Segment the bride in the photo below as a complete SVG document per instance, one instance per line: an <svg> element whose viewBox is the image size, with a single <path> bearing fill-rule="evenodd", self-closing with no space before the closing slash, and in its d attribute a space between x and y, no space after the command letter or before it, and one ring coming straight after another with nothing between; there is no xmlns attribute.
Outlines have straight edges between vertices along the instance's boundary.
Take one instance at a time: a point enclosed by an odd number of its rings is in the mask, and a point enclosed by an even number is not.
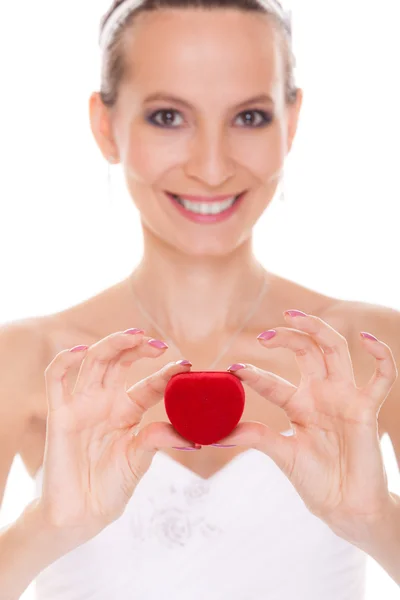
<svg viewBox="0 0 400 600"><path fill-rule="evenodd" d="M123 167L127 188L140 213L144 240L142 261L129 277L92 298L59 313L3 326L0 343L3 368L1 398L0 497L14 456L19 452L36 483L38 494L18 520L0 534L0 586L5 600L16 599L35 578L38 600L128 599L213 600L338 600L363 598L366 554L373 556L400 585L400 498L389 491L378 439L387 431L400 461L399 386L397 375L399 312L329 297L266 271L252 254L252 230L274 197L295 136L302 103L302 91L295 86L290 21L278 2L262 0L134 1L115 2L103 19L101 31L102 65L101 90L90 96L90 125L105 160ZM172 376L192 371L230 371L245 385L246 403L241 424L226 438L203 448L180 436L168 421L162 397Z"/></svg>

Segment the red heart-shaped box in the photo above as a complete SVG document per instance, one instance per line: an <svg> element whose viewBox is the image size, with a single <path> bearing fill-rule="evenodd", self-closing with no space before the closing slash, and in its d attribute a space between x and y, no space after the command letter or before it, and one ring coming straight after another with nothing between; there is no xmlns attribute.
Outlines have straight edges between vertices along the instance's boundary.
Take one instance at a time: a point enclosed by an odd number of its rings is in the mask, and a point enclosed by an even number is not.
<svg viewBox="0 0 400 600"><path fill-rule="evenodd" d="M187 440L202 445L209 445L220 441L234 430L242 416L245 404L245 392L241 381L235 376L228 372L204 372L181 373L173 376L168 383L164 395L164 402L168 418L177 432Z"/></svg>

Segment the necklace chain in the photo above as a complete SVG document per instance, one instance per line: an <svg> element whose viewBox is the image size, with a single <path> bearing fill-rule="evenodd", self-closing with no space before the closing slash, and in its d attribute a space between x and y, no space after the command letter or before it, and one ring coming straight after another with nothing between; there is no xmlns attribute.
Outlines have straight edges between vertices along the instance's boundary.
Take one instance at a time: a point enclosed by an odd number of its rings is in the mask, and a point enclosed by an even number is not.
<svg viewBox="0 0 400 600"><path fill-rule="evenodd" d="M264 276L261 288L252 306L240 328L230 337L227 343L214 361L205 370L210 371L214 368L229 349L240 334L244 329L259 307L268 287L267 277ZM139 300L134 290L133 281L131 278L130 283L131 292L139 309L143 315L161 335L164 340L175 348L183 358L183 353L171 337L166 334L159 325L158 325Z"/></svg>

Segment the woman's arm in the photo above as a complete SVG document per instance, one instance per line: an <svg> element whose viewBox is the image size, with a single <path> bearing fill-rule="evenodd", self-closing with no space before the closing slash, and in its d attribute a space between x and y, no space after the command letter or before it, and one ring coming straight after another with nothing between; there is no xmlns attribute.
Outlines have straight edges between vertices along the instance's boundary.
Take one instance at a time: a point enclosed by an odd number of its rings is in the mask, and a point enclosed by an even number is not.
<svg viewBox="0 0 400 600"><path fill-rule="evenodd" d="M400 587L400 496L390 492L393 501L388 509L386 517L376 524L367 535L367 540L361 544L355 545L372 557L388 574Z"/></svg>
<svg viewBox="0 0 400 600"><path fill-rule="evenodd" d="M387 523L382 522L380 527L372 534L370 543L363 549L379 563L400 586L400 496L390 492L393 502ZM373 330L377 333L378 337L388 344L392 351L398 369L400 372L400 345L399 341L400 323L400 312L392 308L381 306L367 305L360 303L351 303L352 313L349 317L349 322L353 322L354 334L358 331ZM385 400L378 414L379 432L388 434L400 469L400 377L398 377ZM370 368L364 357L360 352L358 359L362 359L362 366L361 371L367 373Z"/></svg>
<svg viewBox="0 0 400 600"><path fill-rule="evenodd" d="M27 506L19 518L6 528L0 531L0 580L1 600L17 600L39 573L52 563L72 549L75 544L69 544L66 538L57 533L45 520L41 507L39 499L36 499Z"/></svg>
<svg viewBox="0 0 400 600"><path fill-rule="evenodd" d="M41 384L44 391L44 373L43 360L46 349L45 338L37 321L33 319L17 321L0 325L0 510L11 465L21 446L29 424L31 395ZM26 507L24 511L14 523L0 530L0 600L17 599L40 571L64 553L65 547L64 543L56 545L54 532L44 526L44 521L38 507L38 499Z"/></svg>
<svg viewBox="0 0 400 600"><path fill-rule="evenodd" d="M302 376L298 387L274 374L251 365L245 365L235 373L242 381L285 410L289 418L296 426L295 436L286 438L260 423L242 422L233 433L218 442L224 444L250 445L270 456L291 481L310 512L325 522L334 533L361 549L377 561L396 582L400 584L400 498L389 491L379 439L377 417L380 409L398 377L398 369L390 346L370 333L359 332L360 341L367 353L375 358L375 371L370 374L367 382L362 388L356 385L347 339L320 317L293 310L284 313L286 319L297 328L278 327L258 337L266 348L285 347L295 352Z"/></svg>
<svg viewBox="0 0 400 600"><path fill-rule="evenodd" d="M25 320L0 325L0 510L8 477L13 461L23 444L25 434L28 430L31 411L31 406L32 391L36 391L40 380L44 393L44 368L40 369L40 362L44 344L42 338L32 322Z"/></svg>
<svg viewBox="0 0 400 600"><path fill-rule="evenodd" d="M172 362L126 389L127 374L133 363L143 358L159 358L168 346L153 346L143 330L131 329L124 332L116 332L90 346L79 346L59 352L44 371L48 408L41 497L29 504L17 521L0 534L0 600L16 600L41 571L61 557L91 539L122 515L139 482L150 466L157 451L163 448L195 446L176 432L170 424L161 422L140 427L145 412L163 400L166 387L172 376L189 371L191 363ZM73 392L66 385L68 373L79 371ZM0 407L5 405L0 396ZM94 409L88 411L88 402Z"/></svg>

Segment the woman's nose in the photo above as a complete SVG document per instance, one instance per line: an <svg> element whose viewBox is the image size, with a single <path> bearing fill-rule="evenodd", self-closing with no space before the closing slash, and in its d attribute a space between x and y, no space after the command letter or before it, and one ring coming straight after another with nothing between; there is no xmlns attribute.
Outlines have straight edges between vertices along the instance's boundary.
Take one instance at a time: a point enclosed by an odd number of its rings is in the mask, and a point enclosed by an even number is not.
<svg viewBox="0 0 400 600"><path fill-rule="evenodd" d="M192 142L189 152L185 167L185 174L189 177L198 179L204 184L214 189L224 185L226 181L233 177L235 173L234 162L231 156L228 141L225 134L220 134L207 135L203 133L198 135Z"/></svg>

